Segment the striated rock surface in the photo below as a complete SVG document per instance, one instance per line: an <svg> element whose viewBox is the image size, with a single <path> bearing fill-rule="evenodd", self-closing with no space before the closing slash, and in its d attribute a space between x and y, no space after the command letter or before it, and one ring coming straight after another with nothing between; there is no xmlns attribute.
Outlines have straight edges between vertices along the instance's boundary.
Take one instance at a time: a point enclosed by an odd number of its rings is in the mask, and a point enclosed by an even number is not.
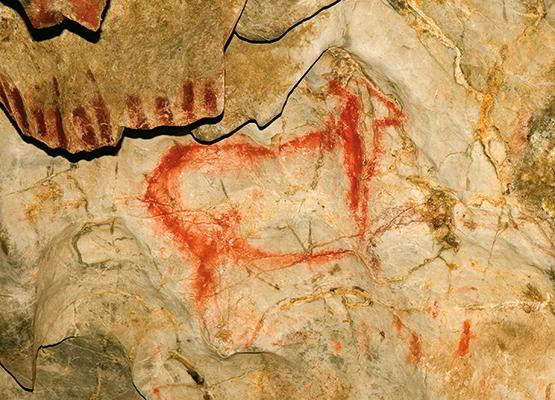
<svg viewBox="0 0 555 400"><path fill-rule="evenodd" d="M130 109L121 93L156 94L155 83L181 84L189 72L220 77L214 91L217 107L206 115L195 85L194 117L223 115L190 127L129 132L120 142L122 122L113 141L86 145L81 134L68 135L71 151L119 143L114 152L56 156L22 140L14 124L23 121L11 95L0 123L0 364L0 398L9 400L94 399L354 399L500 399L555 399L555 234L555 153L553 3L538 1L383 1L344 0L333 2L247 2L227 48L223 48L243 5L220 7L223 15L234 15L219 39L197 39L220 50L217 58L201 52L197 41L189 46L203 57L184 61L178 50L164 71L165 58L155 67L157 53L171 47L166 41L127 44L139 54L148 47L151 63L138 67L107 96L107 110ZM83 80L68 81L68 98L96 100L92 84L118 79L92 60ZM95 45L70 32L46 41L35 42L9 31L10 46L52 46L66 39L100 52L104 35ZM141 4L176 24L167 33L180 43L202 28L178 21L176 12ZM170 101L172 121L144 112L149 125L185 125L193 122L177 112L178 97ZM134 10L127 3L112 1L101 31L106 34L119 10ZM8 70L26 83L41 76L23 66ZM0 5L0 15L18 26L21 17ZM194 17L216 23L206 16L217 8L206 7ZM41 100L38 89L29 89L24 95ZM106 58L119 56L113 48L105 46ZM94 119L95 106L83 109ZM66 68L82 68L69 59Z"/></svg>

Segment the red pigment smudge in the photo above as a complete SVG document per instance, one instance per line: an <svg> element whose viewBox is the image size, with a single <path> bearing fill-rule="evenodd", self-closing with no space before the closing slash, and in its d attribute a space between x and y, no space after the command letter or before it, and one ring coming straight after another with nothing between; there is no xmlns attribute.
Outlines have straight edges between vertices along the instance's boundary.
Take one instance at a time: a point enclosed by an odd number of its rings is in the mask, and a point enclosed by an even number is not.
<svg viewBox="0 0 555 400"><path fill-rule="evenodd" d="M210 113L215 114L217 111L217 98L211 82L207 82L205 85L204 90L204 103L206 110Z"/></svg>
<svg viewBox="0 0 555 400"><path fill-rule="evenodd" d="M411 332L411 336L409 338L409 347L408 362L412 364L417 364L421 360L422 356L422 348L421 339L415 332Z"/></svg>
<svg viewBox="0 0 555 400"><path fill-rule="evenodd" d="M160 396L160 391L159 387L155 387L153 390L153 394L158 397Z"/></svg>
<svg viewBox="0 0 555 400"><path fill-rule="evenodd" d="M341 100L340 118L337 122L331 114L326 128L321 131L311 132L275 147L259 145L236 136L222 142L208 146L197 143L186 145L176 145L168 150L147 180L147 189L143 199L150 214L158 219L166 232L170 234L179 247L194 262L193 286L197 308L202 312L207 298L215 295L217 287L217 272L220 266L230 262L240 266L249 265L262 270L271 270L289 267L299 263L319 264L342 258L354 251L344 249L308 252L276 253L252 247L240 233L241 214L232 206L225 206L219 211L210 212L187 208L180 196L179 181L182 174L189 170L201 170L213 175L234 169L252 170L265 160L274 159L284 154L295 154L308 151L329 151L341 147L344 153L344 168L349 184L347 202L353 209L353 216L363 236L363 229L367 224L368 189L363 179L367 165L362 136L358 129L361 116L361 103L359 98L335 82L330 82L331 92Z"/></svg>
<svg viewBox="0 0 555 400"><path fill-rule="evenodd" d="M335 341L335 347L334 345L335 351L335 353L340 353L342 351L343 347L341 342L337 341L336 343Z"/></svg>
<svg viewBox="0 0 555 400"><path fill-rule="evenodd" d="M156 113L158 114L160 123L163 125L169 125L173 124L173 112L172 114L170 103L168 97L155 97L155 103Z"/></svg>
<svg viewBox="0 0 555 400"><path fill-rule="evenodd" d="M126 105L127 104L128 113L132 127L139 129L149 129L150 126L147 120L142 101L140 97L131 95L127 97Z"/></svg>
<svg viewBox="0 0 555 400"><path fill-rule="evenodd" d="M33 110L33 114L36 122L37 130L37 134L41 137L42 137L46 136L47 132L46 122L44 113L42 109L40 108L36 108Z"/></svg>
<svg viewBox="0 0 555 400"><path fill-rule="evenodd" d="M437 316L438 318L440 312L439 305L437 300L435 300L432 306L428 308L428 310L433 319L437 319Z"/></svg>
<svg viewBox="0 0 555 400"><path fill-rule="evenodd" d="M473 336L471 330L470 331L471 325L469 320L465 320L463 323L463 330L461 333L460 339L458 345L457 353L459 357L462 357L468 354L469 350L469 346L471 337Z"/></svg>
<svg viewBox="0 0 555 400"><path fill-rule="evenodd" d="M62 17L60 13L55 11L49 7L50 5L50 0L33 0L28 9L30 10L29 15L33 26L38 27L53 25L62 20Z"/></svg>
<svg viewBox="0 0 555 400"><path fill-rule="evenodd" d="M102 97L99 95L93 99L92 105L94 112L96 121L99 128L100 135L103 140L107 143L111 143L111 129L110 116L109 111Z"/></svg>
<svg viewBox="0 0 555 400"><path fill-rule="evenodd" d="M20 92L16 86L11 91L11 97L13 101L13 106L17 115L17 119L20 124L25 131L28 131L29 127L29 123L23 100Z"/></svg>
<svg viewBox="0 0 555 400"><path fill-rule="evenodd" d="M91 146L97 146L97 140L93 125L86 111L82 106L77 106L79 107L75 108L72 114L75 127L81 131L81 137L83 141L87 144Z"/></svg>
<svg viewBox="0 0 555 400"><path fill-rule="evenodd" d="M194 101L194 86L192 81L188 80L183 84L182 89L182 109L189 120L193 117Z"/></svg>
<svg viewBox="0 0 555 400"><path fill-rule="evenodd" d="M85 26L90 29L95 29L99 26L102 12L102 2L95 0L71 0L72 11L77 22L81 23Z"/></svg>

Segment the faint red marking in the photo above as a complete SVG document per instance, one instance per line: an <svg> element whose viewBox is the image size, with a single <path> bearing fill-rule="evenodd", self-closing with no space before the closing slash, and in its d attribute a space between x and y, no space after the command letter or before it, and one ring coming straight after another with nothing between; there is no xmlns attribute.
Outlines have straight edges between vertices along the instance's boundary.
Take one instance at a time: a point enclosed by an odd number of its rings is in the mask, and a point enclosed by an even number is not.
<svg viewBox="0 0 555 400"><path fill-rule="evenodd" d="M463 329L461 333L460 339L458 344L457 353L460 358L468 354L469 350L470 340L473 336L471 329L471 324L469 320L465 320L463 323Z"/></svg>
<svg viewBox="0 0 555 400"><path fill-rule="evenodd" d="M86 111L83 106L79 106L75 108L72 114L75 127L81 131L81 137L83 141L90 146L94 146L98 145L96 136L92 122L89 117Z"/></svg>
<svg viewBox="0 0 555 400"><path fill-rule="evenodd" d="M44 112L41 108L36 108L33 110L33 114L36 122L37 130L37 134L41 137L43 137L47 135L47 130L45 117Z"/></svg>
<svg viewBox="0 0 555 400"><path fill-rule="evenodd" d="M92 30L99 26L102 12L103 10L102 6L102 2L95 0L71 0L72 11L73 11L76 20Z"/></svg>
<svg viewBox="0 0 555 400"><path fill-rule="evenodd" d="M150 127L149 123L147 122L147 118L144 109L142 101L140 97L131 95L127 97L126 105L127 103L128 112L132 127L140 129L149 129Z"/></svg>
<svg viewBox="0 0 555 400"><path fill-rule="evenodd" d="M160 96L155 98L155 104L156 112L159 117L159 120L162 125L169 125L173 124L173 112L172 114L170 103L168 98Z"/></svg>
<svg viewBox="0 0 555 400"><path fill-rule="evenodd" d="M53 81L53 87L54 93L57 99L58 101L60 97L60 95L59 84L56 78L54 76Z"/></svg>
<svg viewBox="0 0 555 400"><path fill-rule="evenodd" d="M394 330L397 335L400 336L403 329L403 324L400 318L396 315L393 316L392 325Z"/></svg>
<svg viewBox="0 0 555 400"><path fill-rule="evenodd" d="M213 114L217 112L217 98L211 82L207 82L204 87L204 103L205 107L208 112Z"/></svg>
<svg viewBox="0 0 555 400"><path fill-rule="evenodd" d="M27 131L29 130L29 123L27 114L23 100L20 92L16 86L11 91L11 97L13 101L13 107L17 115L16 118L24 130Z"/></svg>
<svg viewBox="0 0 555 400"><path fill-rule="evenodd" d="M61 21L62 17L60 13L55 11L50 8L50 0L34 0L28 8L30 10L29 15L31 21L34 27L38 27L52 25L60 21Z"/></svg>
<svg viewBox="0 0 555 400"><path fill-rule="evenodd" d="M437 300L435 300L433 304L433 305L428 308L428 312L429 312L433 319L437 319L437 316L438 318L440 312L439 305Z"/></svg>
<svg viewBox="0 0 555 400"><path fill-rule="evenodd" d="M192 81L188 80L183 84L182 89L182 108L187 118L189 119L193 117L194 103L194 86Z"/></svg>
<svg viewBox="0 0 555 400"><path fill-rule="evenodd" d="M353 217L360 229L360 235L364 235L363 229L367 224L368 191L362 181L363 177L370 179L364 146L358 128L361 116L361 99L332 80L329 91L341 101L341 108L339 121L331 114L325 128L291 140L276 147L268 147L252 143L247 139L235 136L223 142L212 145L194 143L187 145L176 145L168 150L147 180L147 189L143 199L150 214L159 219L162 226L173 238L181 250L193 260L195 273L193 279L196 304L200 311L204 308L204 299L214 295L217 287L217 270L228 261L240 265L248 265L267 270L287 267L303 262L317 264L341 258L354 251L343 249L294 253L274 253L253 247L240 234L239 228L241 217L239 211L231 206L224 206L222 211L212 212L185 208L179 194L179 179L184 172L190 170L202 170L211 175L236 169L254 169L262 160L273 159L286 154L296 154L307 151L343 149L344 157L344 166L349 183L347 202L351 207ZM371 162L376 162L377 157L373 155Z"/></svg>
<svg viewBox="0 0 555 400"><path fill-rule="evenodd" d="M399 127L404 124L405 118L402 111L397 104L375 87L368 85L366 85L368 92L371 97L375 97L389 110L389 116L379 119L373 121L373 144L374 152L370 163L366 172L367 177L374 175L380 157L383 153L383 139L385 128L392 127Z"/></svg>
<svg viewBox="0 0 555 400"><path fill-rule="evenodd" d="M335 348L335 353L340 353L342 351L343 347L341 342L337 341L336 343L335 341L334 350Z"/></svg>
<svg viewBox="0 0 555 400"><path fill-rule="evenodd" d="M510 142L510 146L514 154L518 156L522 155L527 146L529 141L528 136L528 126L530 118L529 113L523 111L519 111L517 115L516 123L514 124L515 128L511 136Z"/></svg>
<svg viewBox="0 0 555 400"><path fill-rule="evenodd" d="M155 387L153 390L153 394L158 397L160 396L160 389L159 387Z"/></svg>
<svg viewBox="0 0 555 400"><path fill-rule="evenodd" d="M103 98L98 89L98 85L94 73L87 67L86 75L89 80L95 85L97 94L93 99L91 103L94 113L96 122L99 128L100 136L106 144L111 142L111 120L109 111Z"/></svg>
<svg viewBox="0 0 555 400"><path fill-rule="evenodd" d="M103 98L98 94L93 100L92 104L94 111L96 121L99 128L100 135L102 139L106 142L111 142L111 131L112 129L111 124L111 120L109 111L105 103Z"/></svg>
<svg viewBox="0 0 555 400"><path fill-rule="evenodd" d="M415 332L411 332L409 339L409 346L408 363L415 364L419 363L422 357L422 346L421 339Z"/></svg>

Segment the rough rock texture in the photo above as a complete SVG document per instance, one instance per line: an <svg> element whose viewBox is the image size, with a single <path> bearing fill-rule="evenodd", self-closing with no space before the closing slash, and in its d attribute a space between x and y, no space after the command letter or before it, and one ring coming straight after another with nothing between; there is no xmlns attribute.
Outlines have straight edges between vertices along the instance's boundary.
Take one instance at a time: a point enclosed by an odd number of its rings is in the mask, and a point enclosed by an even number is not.
<svg viewBox="0 0 555 400"><path fill-rule="evenodd" d="M22 140L7 117L0 121L0 361L6 372L0 375L0 399L255 399L485 399L555 399L555 203L554 60L553 1L386 1L343 0L332 5L319 2L291 2L292 12L279 11L281 4L249 0L224 55L217 60L226 71L218 101L222 118L186 129L162 128L142 134L130 132L114 153L55 157ZM211 66L174 63L176 76L189 65L200 72ZM91 96L83 82L75 82L76 96ZM137 94L147 93L153 88L137 78ZM95 80L109 79L105 69L98 68ZM118 5L113 1L105 25ZM10 41L38 45L27 38Z"/></svg>
<svg viewBox="0 0 555 400"><path fill-rule="evenodd" d="M243 38L255 41L268 41L275 40L281 37L293 26L310 18L323 8L328 7L338 1L328 0L283 0L278 2L269 0L250 0L246 4L236 28L236 33Z"/></svg>
<svg viewBox="0 0 555 400"><path fill-rule="evenodd" d="M223 108L224 46L230 35L245 0L211 1L208 8L204 0L151 2L115 0L111 3L97 40L91 42L67 30L50 40L34 41L20 16L12 9L0 5L0 101L23 133L29 135L53 148L63 148L73 153L118 144L124 127L144 129L167 125L187 125L200 119L219 116Z"/></svg>

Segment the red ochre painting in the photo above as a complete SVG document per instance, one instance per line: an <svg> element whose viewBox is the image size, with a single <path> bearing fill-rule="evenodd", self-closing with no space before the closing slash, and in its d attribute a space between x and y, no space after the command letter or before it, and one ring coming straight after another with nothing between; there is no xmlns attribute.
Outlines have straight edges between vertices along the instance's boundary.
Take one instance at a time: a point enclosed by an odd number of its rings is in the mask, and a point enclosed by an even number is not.
<svg viewBox="0 0 555 400"><path fill-rule="evenodd" d="M165 152L157 166L147 179L147 188L143 198L149 213L157 220L163 231L171 236L175 244L188 260L192 260L194 265L193 290L197 309L201 314L208 300L214 296L218 288L218 268L227 262L239 266L253 266L260 270L273 270L290 267L300 263L322 264L358 253L358 248L331 248L317 245L306 251L280 253L253 246L240 232L240 225L243 217L241 207L230 203L218 207L217 211L191 208L182 198L180 186L186 172L203 171L214 176L241 170L253 170L264 168L264 162L284 157L310 157L317 158L319 154L334 152L341 161L340 168L345 181L344 202L354 229L353 237L362 246L369 227L368 207L371 181L383 150L383 136L385 128L402 126L404 117L397 105L369 82L357 82L358 87L363 87L368 95L382 104L388 115L372 121L372 125L362 123L364 117L361 96L354 93L351 87L356 85L353 81L347 86L331 79L327 84L327 94L335 99L338 107L326 117L324 129L310 131L281 143L269 145L260 145L243 135L237 135L212 145L196 143L175 145Z"/></svg>

